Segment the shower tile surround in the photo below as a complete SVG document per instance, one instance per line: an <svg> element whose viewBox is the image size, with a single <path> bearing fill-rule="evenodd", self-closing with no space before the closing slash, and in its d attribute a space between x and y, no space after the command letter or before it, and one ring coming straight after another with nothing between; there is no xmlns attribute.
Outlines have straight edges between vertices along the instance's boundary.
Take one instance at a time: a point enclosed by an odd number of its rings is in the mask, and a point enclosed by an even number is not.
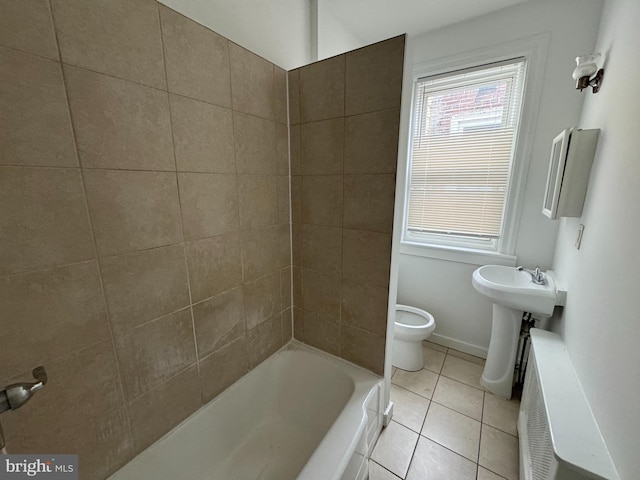
<svg viewBox="0 0 640 480"><path fill-rule="evenodd" d="M404 50L404 35L288 72L290 133L294 311L294 335L297 339L382 374L384 363L392 228Z"/></svg>
<svg viewBox="0 0 640 480"><path fill-rule="evenodd" d="M153 0L33 0L29 2L0 1L0 71L6 74L0 90L0 105L7 127L0 130L0 345L0 384L29 379L32 367L44 364L51 382L27 406L1 417L9 452L80 453L82 479L104 479L279 348L294 335L301 340L380 373L383 365L394 187L404 40L403 36L293 71L287 72Z"/></svg>
<svg viewBox="0 0 640 480"><path fill-rule="evenodd" d="M0 104L4 122L0 135L0 384L30 379L33 367L45 364L51 382L27 405L0 418L10 453L79 453L82 479L103 479L268 357L292 337L292 306L286 72L278 67L153 0L35 0L27 2L0 0L0 70L3 75Z"/></svg>

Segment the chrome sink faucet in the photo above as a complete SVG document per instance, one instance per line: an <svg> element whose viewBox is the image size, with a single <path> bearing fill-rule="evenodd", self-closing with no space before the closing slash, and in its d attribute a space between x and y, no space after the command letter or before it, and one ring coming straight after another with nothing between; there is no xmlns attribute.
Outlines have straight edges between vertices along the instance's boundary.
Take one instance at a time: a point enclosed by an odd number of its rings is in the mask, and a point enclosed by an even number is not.
<svg viewBox="0 0 640 480"><path fill-rule="evenodd" d="M533 283L539 285L546 285L547 281L545 273L541 271L539 267L537 267L533 270L526 268L522 266L519 266L515 268L519 271L524 271L530 274Z"/></svg>

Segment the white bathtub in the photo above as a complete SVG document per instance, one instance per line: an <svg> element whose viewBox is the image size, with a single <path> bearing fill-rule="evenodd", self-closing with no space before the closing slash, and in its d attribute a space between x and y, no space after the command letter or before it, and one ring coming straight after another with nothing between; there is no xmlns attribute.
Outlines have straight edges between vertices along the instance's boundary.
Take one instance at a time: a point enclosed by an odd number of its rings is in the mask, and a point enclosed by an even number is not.
<svg viewBox="0 0 640 480"><path fill-rule="evenodd" d="M382 427L382 378L353 365L297 342L292 341L130 462L112 476L110 480L290 480L363 480L368 476L368 457Z"/></svg>

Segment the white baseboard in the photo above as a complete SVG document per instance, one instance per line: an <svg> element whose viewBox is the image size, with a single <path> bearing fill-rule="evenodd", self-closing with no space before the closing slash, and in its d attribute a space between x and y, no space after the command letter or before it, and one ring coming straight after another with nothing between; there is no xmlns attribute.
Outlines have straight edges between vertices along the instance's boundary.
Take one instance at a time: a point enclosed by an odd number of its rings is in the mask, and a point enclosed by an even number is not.
<svg viewBox="0 0 640 480"><path fill-rule="evenodd" d="M434 333L429 336L428 341L440 345L447 347L482 358L486 359L488 349L459 340Z"/></svg>

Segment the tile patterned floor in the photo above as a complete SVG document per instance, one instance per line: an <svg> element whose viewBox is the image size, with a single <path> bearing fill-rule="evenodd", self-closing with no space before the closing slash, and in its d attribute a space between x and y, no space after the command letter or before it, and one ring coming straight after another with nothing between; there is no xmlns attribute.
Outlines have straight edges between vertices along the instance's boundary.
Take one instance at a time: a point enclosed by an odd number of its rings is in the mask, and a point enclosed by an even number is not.
<svg viewBox="0 0 640 480"><path fill-rule="evenodd" d="M394 415L390 424L382 433L370 460L370 480L518 480L519 470L518 443L516 425L519 406L519 399L507 401L484 391L479 382L484 363L483 359L425 341L423 349L426 368L417 372L409 372L394 368L392 379L391 398L394 403Z"/></svg>

